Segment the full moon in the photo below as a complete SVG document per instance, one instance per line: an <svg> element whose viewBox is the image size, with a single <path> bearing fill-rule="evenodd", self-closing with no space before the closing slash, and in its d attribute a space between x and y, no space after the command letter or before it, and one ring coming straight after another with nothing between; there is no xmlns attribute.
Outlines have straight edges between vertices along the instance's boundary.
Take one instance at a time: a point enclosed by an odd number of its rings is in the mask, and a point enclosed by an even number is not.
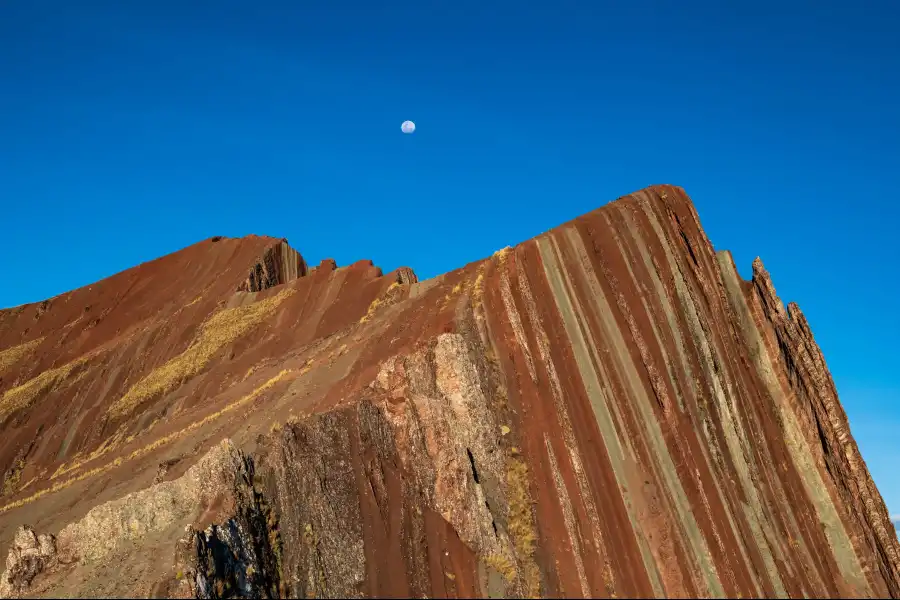
<svg viewBox="0 0 900 600"><path fill-rule="evenodd" d="M407 120L402 123L401 127L401 131L406 134L410 134L414 132L416 127L414 122L410 121L411 120Z"/></svg>

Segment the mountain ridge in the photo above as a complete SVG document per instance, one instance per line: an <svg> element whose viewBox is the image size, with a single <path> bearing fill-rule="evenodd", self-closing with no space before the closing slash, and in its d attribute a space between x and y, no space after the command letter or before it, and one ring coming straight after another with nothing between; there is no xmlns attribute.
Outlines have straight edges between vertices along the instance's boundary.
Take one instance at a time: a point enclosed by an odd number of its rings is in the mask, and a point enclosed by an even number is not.
<svg viewBox="0 0 900 600"><path fill-rule="evenodd" d="M201 597L228 593L264 596L715 596L900 597L899 545L889 515L861 457L822 355L797 304L783 305L761 260L754 260L751 281L741 280L729 252L714 250L684 189L666 185L641 189L515 246L423 282L405 266L386 274L365 259L340 268L330 259L311 269L283 237L212 238L49 300L0 311L0 471L0 552L9 552L0 594Z"/></svg>

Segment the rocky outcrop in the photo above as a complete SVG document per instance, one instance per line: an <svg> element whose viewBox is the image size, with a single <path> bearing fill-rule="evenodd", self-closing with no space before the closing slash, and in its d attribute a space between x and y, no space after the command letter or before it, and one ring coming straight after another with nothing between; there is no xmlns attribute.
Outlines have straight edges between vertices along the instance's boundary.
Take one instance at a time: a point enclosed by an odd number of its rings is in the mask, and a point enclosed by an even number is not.
<svg viewBox="0 0 900 600"><path fill-rule="evenodd" d="M6 570L0 577L0 597L11 597L30 592L51 596L72 595L89 597L98 595L95 578L110 564L129 559L146 551L162 550L167 558L157 572L144 574L164 583L156 586L156 593L165 592L174 597L206 598L232 596L279 597L278 563L279 539L273 515L253 485L253 463L228 440L212 449L182 476L172 481L157 483L145 489L95 507L84 518L67 526L56 536L45 534L37 535L29 526L18 529L7 559ZM143 595L127 581L110 581L113 596ZM38 575L42 578L36 590L31 587Z"/></svg>
<svg viewBox="0 0 900 600"><path fill-rule="evenodd" d="M900 597L900 546L886 509L855 443L828 370L806 319L794 304L784 306L760 260L754 263L752 281L742 281L728 252L713 250L687 197L679 187L658 186L637 192L535 238L435 279L420 282L406 267L385 275L368 260L340 268L329 259L310 271L283 241L261 238L211 240L39 306L0 312L0 351L5 358L0 407L8 416L0 446L0 467L9 482L0 503L0 544L9 557L0 587L4 595L126 597ZM105 316L87 332L78 330L87 306Z"/></svg>
<svg viewBox="0 0 900 600"><path fill-rule="evenodd" d="M259 262L253 265L246 280L238 287L238 291L256 292L287 283L307 274L307 266L302 256L295 250L288 245L287 240L283 240L267 249Z"/></svg>
<svg viewBox="0 0 900 600"><path fill-rule="evenodd" d="M397 282L401 284L411 284L418 283L418 279L412 269L408 267L401 267L396 271L397 275Z"/></svg>
<svg viewBox="0 0 900 600"><path fill-rule="evenodd" d="M22 526L17 531L6 561L6 569L0 576L0 598L7 598L15 596L27 590L34 579L46 569L53 567L57 561L56 539L51 535L43 534L39 536L28 526Z"/></svg>
<svg viewBox="0 0 900 600"><path fill-rule="evenodd" d="M850 432L850 427L822 353L815 341L806 318L795 303L790 303L785 310L761 261L758 257L753 264L753 302L761 309L755 315L767 338L766 354L778 362L779 370L785 374L784 388L778 391L786 398L792 398L809 447L815 450L816 462L828 493L847 509L846 518L851 518L852 544L857 555L865 556L872 552L877 559L862 560L863 570L879 569L887 581L892 583L890 591L895 598L900 592L900 570L900 544L891 526L889 515Z"/></svg>

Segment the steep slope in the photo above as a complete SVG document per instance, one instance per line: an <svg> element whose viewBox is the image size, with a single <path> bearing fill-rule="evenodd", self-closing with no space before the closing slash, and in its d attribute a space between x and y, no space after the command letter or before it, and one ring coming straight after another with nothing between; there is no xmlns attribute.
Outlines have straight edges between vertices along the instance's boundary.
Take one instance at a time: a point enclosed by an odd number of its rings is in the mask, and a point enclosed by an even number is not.
<svg viewBox="0 0 900 600"><path fill-rule="evenodd" d="M267 238L210 240L47 302L0 312L0 464L5 480L0 505L0 551L9 552L0 594L202 597L539 596L900 597L899 544L887 511L854 442L822 355L797 305L784 308L762 263L755 261L752 282L741 281L728 252L715 253L682 189L659 185L632 194L538 237L433 280L419 282L408 268L385 275L368 261L338 269L332 260L310 270L286 242Z"/></svg>

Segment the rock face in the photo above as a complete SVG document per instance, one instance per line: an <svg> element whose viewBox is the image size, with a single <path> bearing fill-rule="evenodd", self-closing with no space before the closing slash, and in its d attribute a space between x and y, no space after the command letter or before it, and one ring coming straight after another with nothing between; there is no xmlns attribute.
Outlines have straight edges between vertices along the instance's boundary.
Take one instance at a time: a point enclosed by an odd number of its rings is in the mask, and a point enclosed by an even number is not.
<svg viewBox="0 0 900 600"><path fill-rule="evenodd" d="M56 541L53 536L45 534L38 536L30 527L22 526L16 533L6 561L6 569L0 582L0 596L7 597L20 594L28 589L35 577L53 565L57 558Z"/></svg>
<svg viewBox="0 0 900 600"><path fill-rule="evenodd" d="M267 597L900 597L900 547L889 515L858 451L821 352L798 306L782 304L761 261L754 262L752 282L740 280L729 253L714 251L687 196L679 187L656 186L630 195L533 239L435 279L419 281L408 267L385 275L368 260L340 268L330 259L311 269L285 240L261 237L215 238L42 303L0 311L0 552L9 557L0 581L0 596Z"/></svg>

